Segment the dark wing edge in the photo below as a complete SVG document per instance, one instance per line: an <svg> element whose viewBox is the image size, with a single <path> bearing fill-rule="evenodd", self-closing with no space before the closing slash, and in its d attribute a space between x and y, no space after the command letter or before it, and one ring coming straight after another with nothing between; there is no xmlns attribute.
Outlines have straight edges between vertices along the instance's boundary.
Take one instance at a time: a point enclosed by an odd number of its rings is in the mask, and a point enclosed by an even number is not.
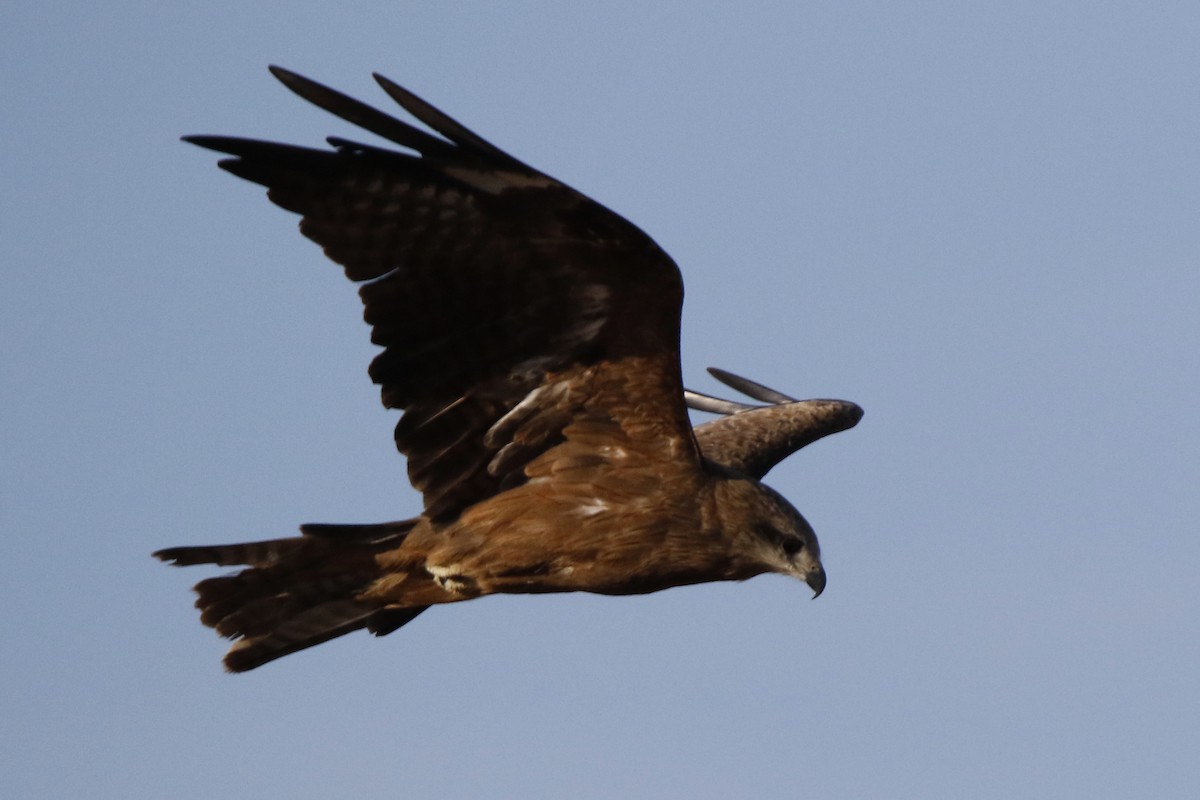
<svg viewBox="0 0 1200 800"><path fill-rule="evenodd" d="M709 372L719 381L752 399L767 403L760 405L720 398L685 389L685 402L690 409L724 415L695 427L694 433L703 457L717 464L762 479L770 469L796 451L822 438L854 427L863 416L863 409L853 402L828 399L797 400L756 382L716 368L709 368Z"/></svg>

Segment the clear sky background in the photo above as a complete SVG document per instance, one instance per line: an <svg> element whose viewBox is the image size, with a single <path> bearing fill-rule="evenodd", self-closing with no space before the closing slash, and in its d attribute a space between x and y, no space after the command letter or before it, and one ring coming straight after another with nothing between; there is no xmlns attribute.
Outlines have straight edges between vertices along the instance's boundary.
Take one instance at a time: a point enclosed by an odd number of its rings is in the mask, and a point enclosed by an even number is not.
<svg viewBox="0 0 1200 800"><path fill-rule="evenodd" d="M490 3L48 3L10 0L0 13L0 796L15 798L411 797L536 798L1192 798L1200 796L1200 422L1200 6L1193 2ZM830 584L817 603L804 585L775 576L621 599L581 596L494 598L433 611L385 640L358 633L238 677L221 672L222 641L198 623L188 588L209 571L168 569L148 557L158 547L289 535L300 522L394 520L420 511L365 366L373 354L354 289L258 188L216 170L214 155L178 142L181 133L233 133L312 144L353 129L293 96L265 72L275 62L388 108L372 69L413 89L515 155L577 187L641 225L677 259L686 279L682 366L691 387L714 391L704 366L725 366L795 395L849 398L867 409L860 427L807 448L768 477L819 530Z"/></svg>

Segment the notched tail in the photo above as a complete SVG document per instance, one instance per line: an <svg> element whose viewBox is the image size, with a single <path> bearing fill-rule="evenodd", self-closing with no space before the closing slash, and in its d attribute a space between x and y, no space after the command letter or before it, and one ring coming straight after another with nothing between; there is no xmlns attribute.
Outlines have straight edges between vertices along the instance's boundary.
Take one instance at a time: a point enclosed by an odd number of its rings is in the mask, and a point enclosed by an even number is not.
<svg viewBox="0 0 1200 800"><path fill-rule="evenodd" d="M362 593L379 575L374 555L399 546L416 523L416 519L373 525L304 525L300 537L224 545L167 548L152 555L176 566L203 564L247 567L233 574L204 579L195 586L202 623L235 642L223 661L231 673L249 670L278 658L364 627L379 636L392 632L418 615L425 607L395 608L362 599Z"/></svg>

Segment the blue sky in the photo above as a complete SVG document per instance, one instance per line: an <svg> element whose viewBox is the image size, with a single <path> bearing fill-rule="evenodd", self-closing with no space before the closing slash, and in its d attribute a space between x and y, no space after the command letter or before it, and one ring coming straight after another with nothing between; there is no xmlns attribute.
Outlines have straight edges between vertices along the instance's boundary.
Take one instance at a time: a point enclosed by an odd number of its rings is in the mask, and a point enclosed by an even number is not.
<svg viewBox="0 0 1200 800"><path fill-rule="evenodd" d="M0 198L0 635L0 793L7 797L180 798L251 796L834 798L1195 797L1200 791L1200 592L1200 422L1200 8L1193 3L536 3L158 3L12 3L1 12ZM351 128L289 94L265 70L275 62L387 108L369 73L375 69L406 85L517 156L581 189L643 227L676 258L685 276L683 372L694 389L715 390L703 367L728 367L794 395L850 398L867 409L860 427L807 448L768 476L819 531L830 587L816 603L803 585L776 576L621 599L582 596L495 598L433 611L385 640L356 634L239 677L220 671L223 643L197 621L188 589L205 571L167 569L148 558L160 546L285 536L303 522L396 520L420 510L365 367L373 353L353 288L256 188L216 170L213 155L178 142L183 133L231 133L313 144Z"/></svg>

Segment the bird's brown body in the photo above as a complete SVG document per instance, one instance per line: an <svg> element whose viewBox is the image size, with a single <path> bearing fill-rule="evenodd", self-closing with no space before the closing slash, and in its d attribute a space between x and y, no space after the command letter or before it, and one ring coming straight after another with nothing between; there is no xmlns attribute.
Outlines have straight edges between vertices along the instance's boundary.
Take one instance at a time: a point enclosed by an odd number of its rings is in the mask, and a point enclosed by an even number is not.
<svg viewBox="0 0 1200 800"><path fill-rule="evenodd" d="M439 139L292 73L275 69L276 75L304 98L418 153L417 157L337 139L334 152L222 137L192 137L191 142L235 155L221 166L267 187L273 202L304 215L300 228L363 285L360 291L374 342L386 348L370 366L387 406L405 411L396 429L397 447L408 457L410 482L424 495L424 513L417 519L374 525L307 525L301 537L233 545L169 548L156 555L177 564L245 565L246 570L197 584L202 620L236 641L225 661L230 670L241 671L358 628L388 634L428 607L498 593L589 592L630 595L708 581L745 579L768 571L796 575L820 593L826 583L815 533L789 503L757 480L777 461L808 442L856 423L862 411L838 400L798 402L732 376L717 376L768 405L755 408L688 394L691 405L729 415L693 430L687 414L678 353L682 284L677 267L642 231L566 186L518 162L394 84L378 79L391 96L444 137Z"/></svg>

